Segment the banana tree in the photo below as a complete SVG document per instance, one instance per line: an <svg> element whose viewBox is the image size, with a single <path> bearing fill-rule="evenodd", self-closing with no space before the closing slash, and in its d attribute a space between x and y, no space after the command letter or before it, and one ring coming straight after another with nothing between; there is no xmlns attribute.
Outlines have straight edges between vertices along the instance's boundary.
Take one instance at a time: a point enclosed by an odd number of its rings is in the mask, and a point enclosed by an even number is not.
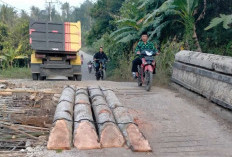
<svg viewBox="0 0 232 157"><path fill-rule="evenodd" d="M204 0L204 6L203 10L197 19L195 16L198 13L197 8L199 4L199 0L167 0L157 9L156 9L145 17L144 23L146 23L151 22L152 18L155 22L159 16L172 16L171 22L172 21L174 22L171 24L178 22L184 25L185 29L184 34L185 43L186 42L190 49L196 46L198 51L201 51L201 48L198 39L196 31L196 23L202 19L203 18L204 18L206 7L206 2L208 1ZM168 21L164 21L162 22L166 22Z"/></svg>
<svg viewBox="0 0 232 157"><path fill-rule="evenodd" d="M6 50L2 50L4 51L3 55L3 59L5 62L8 68L9 67L13 67L13 62L16 56L17 57L19 55L18 52L18 50L15 50L14 48L10 48Z"/></svg>
<svg viewBox="0 0 232 157"><path fill-rule="evenodd" d="M232 14L230 15L220 14L220 17L215 17L217 18L212 19L212 21L211 21L209 26L204 29L207 30L208 30L214 27L215 27L220 24L223 23L223 28L228 29L232 27Z"/></svg>
<svg viewBox="0 0 232 157"><path fill-rule="evenodd" d="M119 29L113 32L110 37L114 39L117 43L126 43L131 41L135 41L139 39L140 38L139 34L139 30L140 32L142 26L141 24L137 24L137 22L136 20L128 19L122 19L117 21L117 24L120 25Z"/></svg>

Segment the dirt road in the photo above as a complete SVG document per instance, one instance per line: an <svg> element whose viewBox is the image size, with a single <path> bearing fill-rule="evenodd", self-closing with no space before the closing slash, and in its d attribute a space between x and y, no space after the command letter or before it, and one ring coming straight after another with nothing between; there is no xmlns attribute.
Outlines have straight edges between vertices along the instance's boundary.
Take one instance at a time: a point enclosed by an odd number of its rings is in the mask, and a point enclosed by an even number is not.
<svg viewBox="0 0 232 157"><path fill-rule="evenodd" d="M89 74L88 69L88 65L86 64L90 61L93 61L93 56L86 53L82 51L79 53L82 54L84 58L84 61L82 67L82 75L83 73L82 78L82 80L93 80L97 79L95 77L95 72L92 68L92 73Z"/></svg>
<svg viewBox="0 0 232 157"><path fill-rule="evenodd" d="M179 157L194 156L200 157L211 156L209 157L215 156L232 157L232 151L231 147L232 143L232 124L225 121L211 113L208 108L200 107L198 106L208 102L206 101L201 102L194 100L199 98L197 96L193 99L188 98L175 90L157 87L152 88L151 92L145 92L144 87L137 87L137 84L133 82L122 82L100 81L95 81L94 73L88 75L87 62L93 57L83 52L81 52L84 56L84 62L82 70L83 74L83 81L79 82L75 81L43 81L21 80L10 80L10 82L18 88L50 89L60 94L64 85L74 85L83 87L91 85L98 85L113 89L116 93L122 103L129 108L131 115L133 115L135 123L137 123L143 133L150 143L153 150L153 153L135 153L126 148L108 149L85 151L80 151L76 149L72 149L71 151L65 151L58 153L55 151L48 151L45 146L42 150L41 147L28 153L28 156L65 157L94 157L92 156L103 157L109 156L114 157L128 157L133 156L137 157L150 156L158 156L156 157L169 156Z"/></svg>
<svg viewBox="0 0 232 157"><path fill-rule="evenodd" d="M33 152L28 154L31 155L53 157L85 157L94 156L103 157L107 156L118 157L120 152L120 156L125 157L136 156L140 157L145 156L185 156L205 156L231 156L232 152L231 146L232 144L232 137L231 124L224 123L221 119L216 117L207 111L209 110L197 107L197 102L195 100L187 98L178 92L174 90L156 87L152 88L151 92L148 93L142 88L137 87L136 83L101 81L84 81L80 82L68 81L50 81L36 82L28 80L12 80L11 82L16 84L17 86L38 88L37 89L51 88L59 93L64 85L88 86L89 85L99 85L114 89L121 102L130 109L130 113L134 116L135 121L139 126L141 130L152 146L153 152L151 153L134 153L129 149L124 148L112 149L106 149L86 151L80 151L76 149L72 149L71 151L64 151L61 153L46 150L46 146L42 151Z"/></svg>

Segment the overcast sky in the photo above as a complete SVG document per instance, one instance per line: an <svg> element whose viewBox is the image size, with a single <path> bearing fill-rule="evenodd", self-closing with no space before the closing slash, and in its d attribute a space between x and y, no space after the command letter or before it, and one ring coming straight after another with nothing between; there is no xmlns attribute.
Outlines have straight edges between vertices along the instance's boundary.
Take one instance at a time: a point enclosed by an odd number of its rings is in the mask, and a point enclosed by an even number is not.
<svg viewBox="0 0 232 157"><path fill-rule="evenodd" d="M47 1L48 3L49 1L58 2L56 1L64 3L65 2L69 2L71 6L75 6L76 7L81 5L85 0L0 0L0 4L3 4L3 2L7 3L13 7L16 7L18 9L22 9L29 13L30 13L30 7L34 5L35 6L41 8L39 9L44 9L46 5L49 5L45 2ZM56 5L57 10L60 9L58 5ZM55 4L54 2L53 5Z"/></svg>

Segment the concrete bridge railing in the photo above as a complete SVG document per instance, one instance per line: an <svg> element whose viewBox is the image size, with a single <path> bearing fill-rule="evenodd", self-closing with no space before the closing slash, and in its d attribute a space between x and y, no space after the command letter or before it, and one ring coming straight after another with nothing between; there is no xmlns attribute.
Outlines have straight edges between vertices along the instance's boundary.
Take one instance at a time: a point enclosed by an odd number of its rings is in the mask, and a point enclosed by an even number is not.
<svg viewBox="0 0 232 157"><path fill-rule="evenodd" d="M199 52L185 51L181 51L175 55L175 62L173 68L172 81L191 90L204 96L210 100L222 106L232 110L232 57L221 56L217 55L201 53Z"/></svg>

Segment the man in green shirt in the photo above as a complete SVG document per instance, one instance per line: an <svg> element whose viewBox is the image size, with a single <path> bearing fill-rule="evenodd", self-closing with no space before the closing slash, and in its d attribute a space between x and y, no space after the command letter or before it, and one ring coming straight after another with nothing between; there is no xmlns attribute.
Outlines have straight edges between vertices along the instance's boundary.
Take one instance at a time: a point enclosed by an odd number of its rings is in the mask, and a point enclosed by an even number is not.
<svg viewBox="0 0 232 157"><path fill-rule="evenodd" d="M148 35L147 33L143 33L141 37L141 42L140 40L135 50L136 54L136 55L140 55L140 53L144 50L152 50L157 53L155 54L158 55L159 55L158 51L154 46L154 44L148 41ZM138 70L137 66L142 64L142 60L141 60L140 56L138 57L137 58L133 60L132 65L132 74L134 78L137 78L138 76Z"/></svg>

